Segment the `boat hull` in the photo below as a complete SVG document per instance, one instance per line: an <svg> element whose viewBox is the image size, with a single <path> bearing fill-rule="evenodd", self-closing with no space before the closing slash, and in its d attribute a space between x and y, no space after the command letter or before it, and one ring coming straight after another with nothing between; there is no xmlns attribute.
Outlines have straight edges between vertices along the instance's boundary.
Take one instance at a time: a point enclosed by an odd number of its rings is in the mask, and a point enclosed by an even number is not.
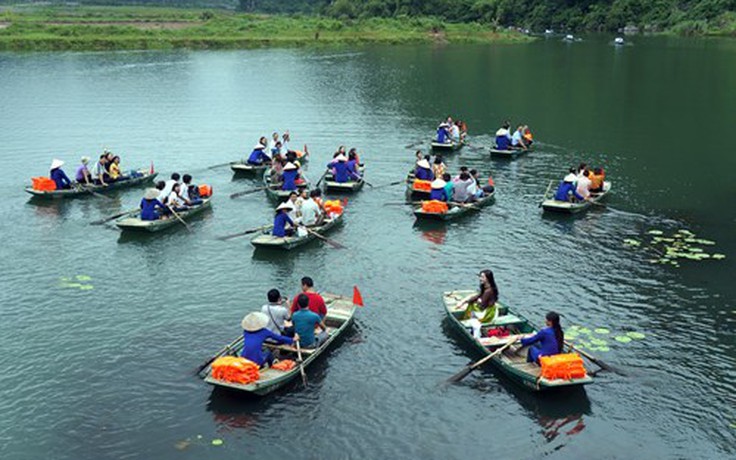
<svg viewBox="0 0 736 460"><path fill-rule="evenodd" d="M269 231L255 237L251 240L251 244L257 248L266 249L287 250L291 250L301 246L305 245L319 238L312 234L308 234L302 237L295 236L293 237L273 237ZM327 222L323 225L312 229L322 235L329 232L334 228L342 223L342 215L340 215Z"/></svg>
<svg viewBox="0 0 736 460"><path fill-rule="evenodd" d="M264 171L269 168L269 165L251 165L244 162L231 162L230 165L231 170L236 174L249 175L256 175L263 174Z"/></svg>
<svg viewBox="0 0 736 460"><path fill-rule="evenodd" d="M115 222L116 226L123 231L143 232L154 233L162 231L172 227L182 225L176 217L172 216L166 219L159 219L152 221L147 221L141 220L138 213L131 216L125 217ZM202 204L194 207L187 211L178 212L179 216L185 221L211 208L211 198L206 198Z"/></svg>
<svg viewBox="0 0 736 460"><path fill-rule="evenodd" d="M478 211L492 202L495 197L495 191L489 195L474 203L470 203L466 206L453 206L445 213L433 213L422 211L421 206L415 207L414 214L417 220L422 220L449 221L457 219L473 211Z"/></svg>
<svg viewBox="0 0 736 460"><path fill-rule="evenodd" d="M585 201L581 202L564 202L551 199L545 199L542 203L542 207L545 212L568 214L576 214L584 211L595 205L590 202ZM591 201L596 202L601 201L610 192L611 186L611 182L604 182L603 192L597 195L598 196Z"/></svg>
<svg viewBox="0 0 736 460"><path fill-rule="evenodd" d="M279 202L286 201L289 197L292 191L287 190L283 190L279 188L273 188L271 180L271 171L270 168L264 171L263 176L263 183L264 183L266 195L273 201ZM298 184L296 192L298 193L304 189L310 190L310 186L309 181L304 178L304 183Z"/></svg>
<svg viewBox="0 0 736 460"><path fill-rule="evenodd" d="M446 152L456 151L462 148L464 144L463 142L458 142L440 143L433 141L431 143L431 149L437 151L448 151Z"/></svg>
<svg viewBox="0 0 736 460"><path fill-rule="evenodd" d="M501 150L494 148L490 148L490 154L492 158L512 159L517 158L530 152L532 149L530 148L526 150L520 149L509 149Z"/></svg>

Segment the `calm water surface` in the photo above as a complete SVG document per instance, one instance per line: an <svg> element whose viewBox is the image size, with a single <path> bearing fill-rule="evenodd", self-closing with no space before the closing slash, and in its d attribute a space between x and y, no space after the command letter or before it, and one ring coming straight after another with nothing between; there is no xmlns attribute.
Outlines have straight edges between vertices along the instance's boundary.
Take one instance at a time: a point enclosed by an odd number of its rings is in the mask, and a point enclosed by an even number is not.
<svg viewBox="0 0 736 460"><path fill-rule="evenodd" d="M636 38L634 45L616 49L603 37L570 45L546 39L527 46L388 47L210 52L0 54L0 202L3 274L0 278L0 457L10 459L187 458L539 458L732 458L736 451L736 307L734 303L735 157L729 147L736 106L736 42ZM289 128L297 144L308 143L315 159L307 175L316 181L322 164L339 143L360 148L368 165L367 179L377 186L401 179L413 161L413 151L404 146L426 139L440 118L449 113L468 121L471 144L487 147L498 124L506 118L530 124L541 144L536 152L512 163L491 161L482 150L467 149L447 161L453 169L463 164L493 173L498 189L496 205L450 225L416 226L408 207L383 205L404 199L402 187L366 189L348 203L345 226L332 235L351 249L339 251L319 243L287 255L255 254L247 239L219 242L216 237L269 222L273 207L261 193L230 201L227 194L259 185L254 180L234 179L227 168L207 168L243 156L260 135ZM565 314L564 323L646 333L646 340L622 345L608 337L610 351L599 356L627 371L628 378L605 373L585 391L547 396L530 395L487 368L451 388L439 384L476 356L444 324L441 291L475 286L474 273L485 266L495 270L502 300L536 319L552 308ZM347 339L308 372L311 384L255 401L212 390L191 373L212 352L238 335L241 316L259 307L272 286L293 295L305 274L315 277L319 289L348 294L354 283L361 287L367 304ZM65 159L70 173L81 154L92 155L105 147L124 154L124 167L147 167L152 160L161 173L190 172L215 188L214 209L193 222L193 234L179 229L153 237L122 237L113 226L90 226L88 222L137 205L142 190L121 191L113 201L92 198L42 204L29 201L22 188L34 176L46 174L52 156ZM597 208L578 218L542 217L538 203L547 183L581 160L605 166L615 186L607 208ZM652 228L672 231L685 228L713 241L726 260L685 263L678 269L649 264L651 253L623 248L623 238L641 238ZM91 291L60 287L61 277L90 276ZM183 451L175 446L186 438L192 441Z"/></svg>

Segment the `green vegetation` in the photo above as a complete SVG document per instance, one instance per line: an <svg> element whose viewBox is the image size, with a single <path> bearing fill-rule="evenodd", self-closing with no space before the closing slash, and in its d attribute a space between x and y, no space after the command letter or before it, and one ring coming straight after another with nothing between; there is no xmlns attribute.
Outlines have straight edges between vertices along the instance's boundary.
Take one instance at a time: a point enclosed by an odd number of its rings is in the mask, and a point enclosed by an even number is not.
<svg viewBox="0 0 736 460"><path fill-rule="evenodd" d="M0 50L99 50L122 49L235 49L269 45L286 46L310 44L365 43L479 42L511 43L527 41L531 39L516 32L500 31L491 25L475 23L446 23L438 19L418 18L384 18L342 19L314 16L274 16L250 13L237 13L221 10L182 9L143 7L84 7L13 8L0 13Z"/></svg>

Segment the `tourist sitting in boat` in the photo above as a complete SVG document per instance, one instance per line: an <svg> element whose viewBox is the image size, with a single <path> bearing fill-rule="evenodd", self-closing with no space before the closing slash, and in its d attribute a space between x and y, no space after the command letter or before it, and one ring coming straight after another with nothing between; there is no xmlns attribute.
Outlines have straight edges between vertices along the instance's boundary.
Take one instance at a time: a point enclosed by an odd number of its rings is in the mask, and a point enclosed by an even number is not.
<svg viewBox="0 0 736 460"><path fill-rule="evenodd" d="M471 169L469 173L470 177L472 181L468 188L468 193L476 200L482 197L486 194L486 189L481 184L479 172L475 169Z"/></svg>
<svg viewBox="0 0 736 460"><path fill-rule="evenodd" d="M449 125L445 122L443 122L438 126L437 131L436 142L441 144L450 143L450 138Z"/></svg>
<svg viewBox="0 0 736 460"><path fill-rule="evenodd" d="M292 313L292 321L295 331L295 337L299 336L300 345L305 348L316 348L326 341L328 337L327 329L322 317L310 309L310 298L305 294L300 294L295 298L295 303L298 307L298 310ZM320 327L321 332L315 336L315 328Z"/></svg>
<svg viewBox="0 0 736 460"><path fill-rule="evenodd" d="M359 174L355 171L351 171L348 161L348 158L343 155L339 155L336 159L338 161L331 163L332 167L332 172L334 181L340 183L346 183L350 181L359 181L361 178Z"/></svg>
<svg viewBox="0 0 736 460"><path fill-rule="evenodd" d="M512 138L510 131L510 123L505 121L501 128L497 130L495 139L496 149L501 150L507 150L511 148L511 144Z"/></svg>
<svg viewBox="0 0 736 460"><path fill-rule="evenodd" d="M186 211L191 203L185 199L181 195L181 184L177 183L173 187L171 192L168 196L166 203L169 208L175 211Z"/></svg>
<svg viewBox="0 0 736 460"><path fill-rule="evenodd" d="M467 126L465 122L460 120L459 119L456 123L460 131L460 140L463 142L467 134Z"/></svg>
<svg viewBox="0 0 736 460"><path fill-rule="evenodd" d="M432 167L432 171L435 178L441 178L446 171L446 166L444 163L441 155L436 155Z"/></svg>
<svg viewBox="0 0 736 460"><path fill-rule="evenodd" d="M155 188L158 192L158 194L157 198L161 203L166 204L166 201L169 195L165 193L166 183L165 181L161 180L155 184Z"/></svg>
<svg viewBox="0 0 736 460"><path fill-rule="evenodd" d="M448 184L442 179L435 179L431 184L431 190L429 198L431 200L435 200L439 201L446 202L450 201L447 195L445 187Z"/></svg>
<svg viewBox="0 0 736 460"><path fill-rule="evenodd" d="M321 189L317 188L318 189L315 189L310 192L310 196L315 202L319 207L319 209L322 214L323 219L326 212L324 206L324 202L322 198L322 194Z"/></svg>
<svg viewBox="0 0 736 460"><path fill-rule="evenodd" d="M276 213L272 233L273 236L282 238L294 235L296 225L293 220L289 216L289 212L293 210L293 206L289 201L282 203L276 208Z"/></svg>
<svg viewBox="0 0 736 460"><path fill-rule="evenodd" d="M86 156L82 156L80 166L76 169L75 179L78 184L91 185L93 181L91 174L87 166L90 160L90 158Z"/></svg>
<svg viewBox="0 0 736 460"><path fill-rule="evenodd" d="M478 276L480 282L479 293L462 300L455 308L460 309L467 305L463 319L471 319L470 324L473 331L473 336L479 339L481 336L481 330L482 324L492 323L500 315L496 304L499 296L499 292L495 282L493 272L489 269L481 271Z"/></svg>
<svg viewBox="0 0 736 460"><path fill-rule="evenodd" d="M539 356L549 356L562 353L564 342L564 334L560 325L560 319L558 314L554 312L549 312L546 316L546 327L541 330L531 337L521 339L521 345L524 347L532 345L528 350L527 357L527 362L539 364Z"/></svg>
<svg viewBox="0 0 736 460"><path fill-rule="evenodd" d="M296 224L300 224L301 219L300 218L300 209L298 201L299 196L296 191L291 191L286 202L291 205L291 209L287 213L290 219Z"/></svg>
<svg viewBox="0 0 736 460"><path fill-rule="evenodd" d="M141 201L140 206L141 210L140 217L141 220L148 221L158 220L162 214L166 209L165 205L158 199L160 191L155 188L150 188L145 191L144 196Z"/></svg>
<svg viewBox="0 0 736 460"><path fill-rule="evenodd" d="M516 148L520 148L523 150L529 149L524 140L523 131L523 126L519 125L514 133L513 133L511 141L512 147Z"/></svg>
<svg viewBox="0 0 736 460"><path fill-rule="evenodd" d="M282 152L289 152L290 135L288 131L282 135Z"/></svg>
<svg viewBox="0 0 736 460"><path fill-rule="evenodd" d="M95 182L101 185L106 186L109 178L107 167L107 155L103 153L93 167L91 172Z"/></svg>
<svg viewBox="0 0 736 460"><path fill-rule="evenodd" d="M292 345L296 341L300 339L298 333L292 338L276 334L268 329L269 319L263 312L251 312L242 319L241 325L244 331L243 336L243 347L241 356L249 360L263 368L265 364L272 365L275 357L269 350L263 350L263 345L266 340L280 344Z"/></svg>
<svg viewBox="0 0 736 460"><path fill-rule="evenodd" d="M275 158L281 156L282 154L282 143L279 141L277 141L274 146L270 149L271 158ZM289 156L288 155L292 152L287 152L287 157Z"/></svg>
<svg viewBox="0 0 736 460"><path fill-rule="evenodd" d="M268 144L262 144L264 145L268 145L268 151L273 153L276 148L277 148L277 144L280 144L279 135L277 132L272 132L272 137ZM280 152L276 152L276 154L280 154Z"/></svg>
<svg viewBox="0 0 736 460"><path fill-rule="evenodd" d="M291 319L291 315L288 309L283 304L283 299L278 289L272 289L267 293L268 303L262 306L261 311L264 314L269 318L267 329L274 333L290 337L294 336L294 330L293 326L285 324Z"/></svg>
<svg viewBox="0 0 736 460"><path fill-rule="evenodd" d="M421 150L417 150L415 154L415 159L416 157L415 164L417 164L422 160L424 159L424 155L422 151Z"/></svg>
<svg viewBox="0 0 736 460"><path fill-rule="evenodd" d="M576 190L577 194L581 196L585 199L589 198L590 194L590 189L592 182L589 178L591 172L586 168L578 178L577 181L577 185Z"/></svg>
<svg viewBox="0 0 736 460"><path fill-rule="evenodd" d="M310 277L306 276L301 279L301 291L300 296L302 294L307 296L309 302L308 306L311 311L317 314L322 318L326 317L327 311L325 302L322 296L315 291L313 279ZM291 311L293 315L299 308L297 301L297 296L295 296L291 306Z"/></svg>
<svg viewBox="0 0 736 460"><path fill-rule="evenodd" d="M267 164L271 162L271 157L268 156L265 151L265 146L259 143L255 145L247 161L248 164L256 166Z"/></svg>
<svg viewBox="0 0 736 460"><path fill-rule="evenodd" d="M430 181L435 179L434 175L432 172L431 167L429 163L426 159L422 159L417 163L415 171L415 177L417 180L421 180Z"/></svg>
<svg viewBox="0 0 736 460"><path fill-rule="evenodd" d="M576 183L578 179L579 180L583 173L587 168L587 164L585 163L581 163L575 170L571 169L571 173L573 171L576 176Z"/></svg>
<svg viewBox="0 0 736 460"><path fill-rule="evenodd" d="M319 194L319 188L311 191L301 204L301 221L303 225L309 226L313 226L321 224L323 220L324 214L320 209L320 206L315 199ZM306 194L306 189L302 192Z"/></svg>
<svg viewBox="0 0 736 460"><path fill-rule="evenodd" d="M528 125L524 125L523 128L523 139L527 146L529 147L532 145L533 141L533 135Z"/></svg>
<svg viewBox="0 0 736 460"><path fill-rule="evenodd" d="M590 192L593 193L599 193L603 192L603 188L605 177L605 173L603 168L595 168L593 172L589 176L590 181L591 179Z"/></svg>
<svg viewBox="0 0 736 460"><path fill-rule="evenodd" d="M50 178L55 182L56 186L56 190L71 189L71 181L66 174L60 167L64 165L64 161L57 159L53 159L51 164L50 171Z"/></svg>
<svg viewBox="0 0 736 460"><path fill-rule="evenodd" d="M109 178L110 182L117 181L121 179L120 161L120 156L114 156L112 162L110 162L108 170Z"/></svg>
<svg viewBox="0 0 736 460"><path fill-rule="evenodd" d="M577 192L575 183L576 177L574 173L569 173L563 180L558 187L557 191L555 192L554 199L557 201L561 201L565 202L572 201L573 197L578 200L582 201L585 199Z"/></svg>
<svg viewBox="0 0 736 460"><path fill-rule="evenodd" d="M451 175L448 173L444 173L442 177L442 179L445 183L445 184L444 188L447 199L448 202L452 201L454 194L454 183L452 182Z"/></svg>
<svg viewBox="0 0 736 460"><path fill-rule="evenodd" d="M468 172L464 171L453 181L454 188L452 200L453 202L462 203L473 201L475 190L474 191L475 181L470 176Z"/></svg>
<svg viewBox="0 0 736 460"><path fill-rule="evenodd" d="M192 183L192 176L189 174L184 174L182 178L181 194L182 198L188 202L190 206L200 205L203 201L200 196L198 187Z"/></svg>
<svg viewBox="0 0 736 460"><path fill-rule="evenodd" d="M282 178L283 183L282 186L282 190L295 190L298 188L297 184L300 180L300 177L298 167L293 163L289 162L283 167Z"/></svg>
<svg viewBox="0 0 736 460"><path fill-rule="evenodd" d="M335 160L336 162L337 157L341 155L346 155L346 148L344 145L340 145L336 151L333 155L333 160Z"/></svg>
<svg viewBox="0 0 736 460"><path fill-rule="evenodd" d="M352 171L359 174L360 173L359 168L363 166L360 160L360 156L355 148L351 148L348 154L348 165Z"/></svg>
<svg viewBox="0 0 736 460"><path fill-rule="evenodd" d="M451 140L455 142L459 142L460 140L460 136L461 136L459 127L454 123L453 123L448 126L449 137L450 135Z"/></svg>

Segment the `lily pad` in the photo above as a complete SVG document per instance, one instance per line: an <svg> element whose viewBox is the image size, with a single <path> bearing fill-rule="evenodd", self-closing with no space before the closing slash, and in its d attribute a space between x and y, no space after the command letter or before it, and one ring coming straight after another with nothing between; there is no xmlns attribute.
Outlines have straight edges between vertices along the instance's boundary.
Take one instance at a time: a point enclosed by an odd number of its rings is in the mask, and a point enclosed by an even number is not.
<svg viewBox="0 0 736 460"><path fill-rule="evenodd" d="M219 446L223 444L223 440L218 438L219 439L213 439L211 442L212 445L215 446Z"/></svg>
<svg viewBox="0 0 736 460"><path fill-rule="evenodd" d="M696 235L690 231L685 229L680 229L682 230L678 230L677 233L685 235L694 236Z"/></svg>
<svg viewBox="0 0 736 460"><path fill-rule="evenodd" d="M590 340L591 344L595 345L596 346L603 346L607 345L607 342L604 340L595 338L591 338Z"/></svg>
<svg viewBox="0 0 736 460"><path fill-rule="evenodd" d="M703 252L703 249L695 247L689 247L687 251L694 252L698 253Z"/></svg>
<svg viewBox="0 0 736 460"><path fill-rule="evenodd" d="M702 245L715 245L715 242L710 240L702 239L696 239L695 242Z"/></svg>
<svg viewBox="0 0 736 460"><path fill-rule="evenodd" d="M726 258L727 257L723 254L712 254L712 259L717 260L721 260Z"/></svg>
<svg viewBox="0 0 736 460"><path fill-rule="evenodd" d="M80 285L79 289L82 290L93 290L94 288L94 286L92 285Z"/></svg>
<svg viewBox="0 0 736 460"><path fill-rule="evenodd" d="M59 279L63 282L67 282L71 280L69 277L62 277Z"/></svg>
<svg viewBox="0 0 736 460"><path fill-rule="evenodd" d="M660 230L650 230L646 233L648 234L653 235L661 235L664 233Z"/></svg>
<svg viewBox="0 0 736 460"><path fill-rule="evenodd" d="M638 332L633 331L625 333L627 334L625 335L631 338L631 339L640 340L645 338L645 334Z"/></svg>
<svg viewBox="0 0 736 460"><path fill-rule="evenodd" d="M609 334L610 332L610 330L606 328L598 328L594 329L594 332L598 334Z"/></svg>
<svg viewBox="0 0 736 460"><path fill-rule="evenodd" d="M591 334L591 330L589 328L583 327L579 329L579 333L582 334L589 335Z"/></svg>
<svg viewBox="0 0 736 460"><path fill-rule="evenodd" d="M83 285L79 283L63 283L62 282L61 287L68 288L79 288Z"/></svg>
<svg viewBox="0 0 736 460"><path fill-rule="evenodd" d="M602 352L606 352L610 351L610 348L607 346L600 346L599 348L598 346L598 351Z"/></svg>
<svg viewBox="0 0 736 460"><path fill-rule="evenodd" d="M616 335L615 340L621 343L627 343L632 341L632 339L630 337L626 336L617 336Z"/></svg>
<svg viewBox="0 0 736 460"><path fill-rule="evenodd" d="M93 279L89 276L85 275L77 275L76 278L79 281L90 281Z"/></svg>
<svg viewBox="0 0 736 460"><path fill-rule="evenodd" d="M641 244L638 240L632 239L625 239L624 238L623 243L630 246L640 246Z"/></svg>

